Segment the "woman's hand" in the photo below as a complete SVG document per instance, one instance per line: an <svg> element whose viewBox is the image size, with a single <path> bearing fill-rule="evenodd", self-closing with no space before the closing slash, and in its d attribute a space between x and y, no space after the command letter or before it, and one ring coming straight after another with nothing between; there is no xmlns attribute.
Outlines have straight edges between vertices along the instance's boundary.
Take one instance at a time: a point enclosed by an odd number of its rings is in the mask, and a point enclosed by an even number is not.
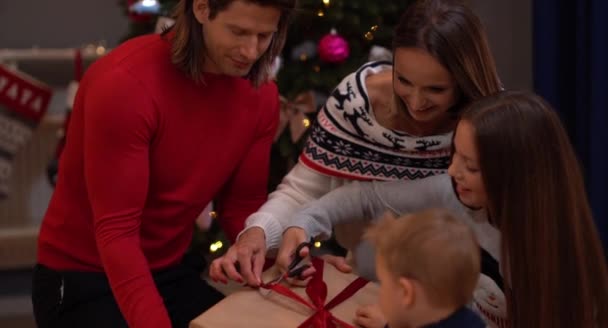
<svg viewBox="0 0 608 328"><path fill-rule="evenodd" d="M360 326L364 328L383 328L387 325L387 321L384 316L380 308L376 303L371 305L366 305L359 307L356 311L355 323Z"/></svg>
<svg viewBox="0 0 608 328"><path fill-rule="evenodd" d="M229 248L226 254L212 262L209 272L211 279L225 283L230 279L241 283L245 282L251 286L259 286L261 283L261 276L266 254L265 234L261 228L253 227L244 232L239 238L237 242Z"/></svg>

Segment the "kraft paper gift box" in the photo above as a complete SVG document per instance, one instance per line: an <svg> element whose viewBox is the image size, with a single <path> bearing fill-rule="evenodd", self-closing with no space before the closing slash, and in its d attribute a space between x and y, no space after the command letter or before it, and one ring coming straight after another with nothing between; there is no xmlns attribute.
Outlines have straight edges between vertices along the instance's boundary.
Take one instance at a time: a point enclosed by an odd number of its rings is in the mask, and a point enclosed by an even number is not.
<svg viewBox="0 0 608 328"><path fill-rule="evenodd" d="M352 274L347 274L340 272L331 265L315 258L313 264L322 275L316 274L306 287L289 286L283 283L275 290L268 291L249 288L244 288L233 293L217 304L193 320L189 328L224 328L235 327L268 328L307 328L354 327L355 310L362 305L377 303L378 285L364 280ZM278 270L274 267L263 273L263 281L269 281L278 276ZM341 293L344 297L346 287L351 291L356 290L353 295L340 302L333 298ZM291 291L297 295L287 296L280 293L288 293ZM311 307L318 308L331 308L328 310L315 310ZM318 307L311 299L310 295L317 300ZM323 297L324 284L326 288L326 298ZM299 297L300 301L293 299Z"/></svg>

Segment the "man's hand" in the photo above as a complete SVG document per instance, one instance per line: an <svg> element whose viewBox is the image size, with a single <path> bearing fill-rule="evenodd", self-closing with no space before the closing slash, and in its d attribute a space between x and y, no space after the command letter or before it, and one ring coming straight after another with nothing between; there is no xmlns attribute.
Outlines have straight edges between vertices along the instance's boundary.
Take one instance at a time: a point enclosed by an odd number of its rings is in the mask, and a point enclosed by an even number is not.
<svg viewBox="0 0 608 328"><path fill-rule="evenodd" d="M383 328L386 326L387 322L377 303L372 305L366 305L359 307L356 311L355 323L359 326L366 328Z"/></svg>
<svg viewBox="0 0 608 328"><path fill-rule="evenodd" d="M249 286L259 286L261 283L261 276L266 254L265 235L263 229L257 227L253 227L244 232L239 238L237 242L229 248L226 254L212 262L209 273L211 278L215 281L220 281L226 284L228 279L236 281L240 283L246 282Z"/></svg>

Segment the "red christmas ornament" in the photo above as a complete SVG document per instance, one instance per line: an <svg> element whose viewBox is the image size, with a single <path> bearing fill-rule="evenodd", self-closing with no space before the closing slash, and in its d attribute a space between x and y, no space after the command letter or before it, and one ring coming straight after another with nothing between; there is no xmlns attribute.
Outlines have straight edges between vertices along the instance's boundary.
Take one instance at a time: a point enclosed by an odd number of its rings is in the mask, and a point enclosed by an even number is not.
<svg viewBox="0 0 608 328"><path fill-rule="evenodd" d="M344 38L337 34L335 30L332 30L331 33L324 36L320 39L318 46L318 53L321 60L328 63L342 63L348 58L350 53L350 49L348 43Z"/></svg>

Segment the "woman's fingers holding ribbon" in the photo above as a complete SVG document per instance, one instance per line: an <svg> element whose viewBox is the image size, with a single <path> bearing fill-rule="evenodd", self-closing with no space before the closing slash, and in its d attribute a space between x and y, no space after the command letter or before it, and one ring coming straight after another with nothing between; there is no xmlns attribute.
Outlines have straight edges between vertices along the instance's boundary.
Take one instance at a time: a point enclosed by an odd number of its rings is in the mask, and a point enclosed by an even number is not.
<svg viewBox="0 0 608 328"><path fill-rule="evenodd" d="M221 281L225 283L230 279L242 283L244 282L251 286L259 286L261 282L261 276L264 263L266 250L265 239L265 235L262 229L256 227L246 230L234 245L230 247L225 255L213 261L210 268L210 278Z"/></svg>
<svg viewBox="0 0 608 328"><path fill-rule="evenodd" d="M236 263L236 256L234 246L229 248L226 254L214 260L211 264L209 270L209 274L211 279L215 281L219 281L225 284L229 281L228 280L242 281L242 278L238 272L235 265Z"/></svg>

